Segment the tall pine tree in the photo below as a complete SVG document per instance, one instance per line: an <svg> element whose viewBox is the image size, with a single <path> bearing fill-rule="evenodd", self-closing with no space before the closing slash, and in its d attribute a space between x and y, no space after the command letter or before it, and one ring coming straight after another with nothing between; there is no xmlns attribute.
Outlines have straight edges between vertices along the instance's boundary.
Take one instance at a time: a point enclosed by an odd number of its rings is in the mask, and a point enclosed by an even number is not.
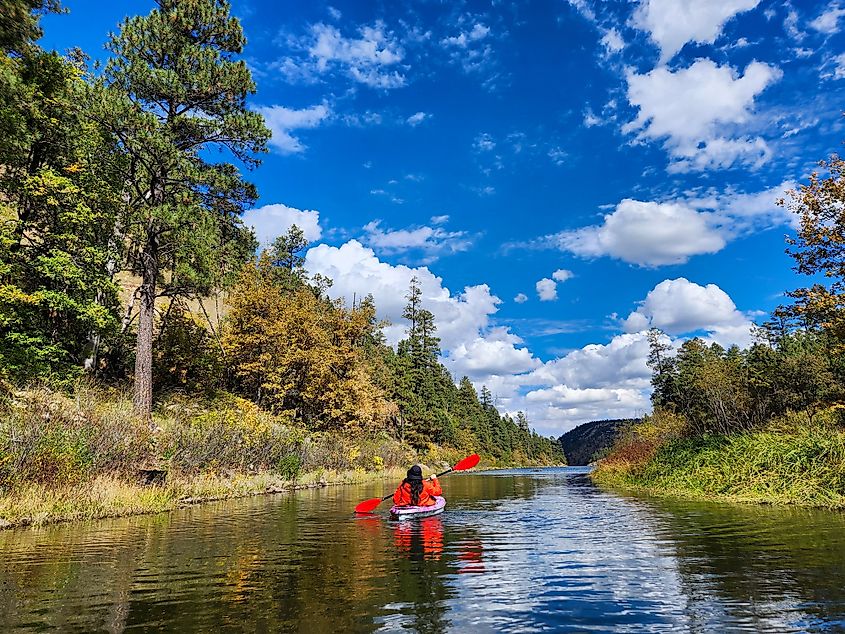
<svg viewBox="0 0 845 634"><path fill-rule="evenodd" d="M127 213L119 227L119 239L129 247L128 269L141 278L136 293L139 304L136 346L134 402L137 413L149 418L152 401L152 363L155 299L160 296L203 296L221 283L221 278L233 271L254 247L252 236L240 223L240 213L258 197L253 186L244 180L232 162L212 162L210 148L218 147L250 168L258 163L256 154L265 151L269 133L260 115L247 109L245 98L256 90L245 62L235 60L245 44L244 35L226 0L157 0L158 7L147 16L127 18L107 46L113 55L105 69L101 108L95 116L115 136L130 162L126 180Z"/></svg>

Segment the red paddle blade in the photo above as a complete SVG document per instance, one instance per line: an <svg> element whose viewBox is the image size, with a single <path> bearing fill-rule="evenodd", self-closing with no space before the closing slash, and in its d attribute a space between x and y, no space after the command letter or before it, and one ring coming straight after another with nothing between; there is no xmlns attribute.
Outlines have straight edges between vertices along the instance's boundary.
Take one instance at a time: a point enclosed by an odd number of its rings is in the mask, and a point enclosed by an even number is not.
<svg viewBox="0 0 845 634"><path fill-rule="evenodd" d="M479 454L474 454L465 458L460 461L453 467L453 471L458 471L470 469L474 467L479 463L480 459Z"/></svg>
<svg viewBox="0 0 845 634"><path fill-rule="evenodd" d="M369 513L375 510L383 500L380 498L373 498L360 503L355 507L355 513Z"/></svg>

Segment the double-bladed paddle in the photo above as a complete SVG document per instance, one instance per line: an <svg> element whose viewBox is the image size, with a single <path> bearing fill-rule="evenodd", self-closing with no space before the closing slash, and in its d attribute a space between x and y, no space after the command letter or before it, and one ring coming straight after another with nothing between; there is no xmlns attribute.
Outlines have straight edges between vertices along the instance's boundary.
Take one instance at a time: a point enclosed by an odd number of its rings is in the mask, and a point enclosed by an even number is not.
<svg viewBox="0 0 845 634"><path fill-rule="evenodd" d="M441 473L437 474L437 478L443 476L453 471L460 471L470 469L476 466L480 459L479 454L473 454L463 459L452 467ZM392 497L393 493L380 498L373 498L360 503L355 508L355 513L370 513L383 501ZM426 479L432 479L430 477Z"/></svg>

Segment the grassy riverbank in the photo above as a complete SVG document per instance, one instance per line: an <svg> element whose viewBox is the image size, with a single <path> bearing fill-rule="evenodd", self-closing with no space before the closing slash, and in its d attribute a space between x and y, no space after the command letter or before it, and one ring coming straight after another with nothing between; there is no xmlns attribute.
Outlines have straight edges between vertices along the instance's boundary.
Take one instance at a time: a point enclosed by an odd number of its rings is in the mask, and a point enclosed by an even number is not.
<svg viewBox="0 0 845 634"><path fill-rule="evenodd" d="M845 508L845 431L822 414L813 424L794 415L774 421L762 430L736 434L686 437L655 427L653 419L633 428L599 464L593 475L594 480L605 485L643 490L655 494L775 504L793 504L832 508Z"/></svg>
<svg viewBox="0 0 845 634"><path fill-rule="evenodd" d="M392 468L378 471L351 470L347 471L321 470L305 474L294 480L286 480L275 472L238 473L227 476L212 474L173 477L166 485L144 486L121 477L99 476L81 484L50 487L40 484L25 485L0 498L0 528L31 525L38 526L57 522L87 520L164 512L201 502L289 491L304 488L354 483L384 479L394 482L404 476L404 469Z"/></svg>
<svg viewBox="0 0 845 634"><path fill-rule="evenodd" d="M59 521L82 520L166 511L203 501L278 492L299 488L358 482L388 478L395 483L412 462L431 464L431 470L453 463L471 451L433 446L421 453L381 432L349 434L310 433L246 400L224 393L207 398L174 394L159 402L151 425L134 417L131 399L121 391L81 384L70 395L45 389L9 391L0 399L0 527L46 524ZM507 463L485 457L481 466L503 466Z"/></svg>

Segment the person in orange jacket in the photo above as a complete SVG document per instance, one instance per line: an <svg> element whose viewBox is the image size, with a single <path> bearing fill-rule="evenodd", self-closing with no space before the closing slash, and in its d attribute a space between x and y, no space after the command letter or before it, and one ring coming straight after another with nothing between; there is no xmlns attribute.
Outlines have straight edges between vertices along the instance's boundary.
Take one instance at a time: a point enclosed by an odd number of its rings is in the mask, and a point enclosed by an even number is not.
<svg viewBox="0 0 845 634"><path fill-rule="evenodd" d="M423 480L421 467L418 465L414 465L407 471L407 476L398 487L393 497L394 504L397 506L428 506L436 504L434 497L442 495L442 490L438 481L436 475L432 475L430 480Z"/></svg>

